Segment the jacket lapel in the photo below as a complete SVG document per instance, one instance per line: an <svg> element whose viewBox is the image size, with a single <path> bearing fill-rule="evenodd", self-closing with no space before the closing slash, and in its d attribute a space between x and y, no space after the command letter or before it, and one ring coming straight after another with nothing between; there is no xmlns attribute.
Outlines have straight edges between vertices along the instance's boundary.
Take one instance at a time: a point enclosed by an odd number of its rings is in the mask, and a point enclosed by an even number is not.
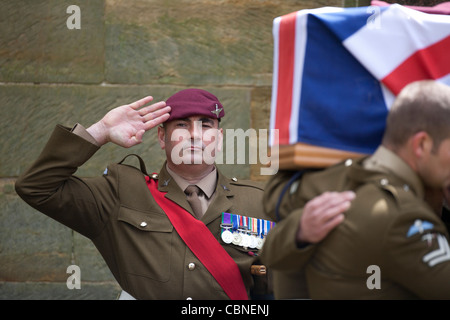
<svg viewBox="0 0 450 320"><path fill-rule="evenodd" d="M213 199L204 215L201 220L207 225L216 219L221 217L222 212L226 212L231 208L233 204L230 199L234 196L231 185L228 183L228 179L224 176L217 169L218 175L217 183Z"/></svg>
<svg viewBox="0 0 450 320"><path fill-rule="evenodd" d="M161 169L159 176L158 186L158 190L162 192L166 192L165 197L169 199L177 204L190 213L195 216L191 207L187 201L185 193L181 189L175 181L170 175L166 169L166 164L165 162Z"/></svg>

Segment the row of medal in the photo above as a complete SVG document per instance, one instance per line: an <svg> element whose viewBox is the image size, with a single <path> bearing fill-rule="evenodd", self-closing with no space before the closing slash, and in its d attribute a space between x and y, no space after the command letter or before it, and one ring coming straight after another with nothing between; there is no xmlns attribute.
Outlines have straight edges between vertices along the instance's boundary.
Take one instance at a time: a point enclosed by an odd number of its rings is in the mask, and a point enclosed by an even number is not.
<svg viewBox="0 0 450 320"><path fill-rule="evenodd" d="M237 245L246 248L261 249L264 243L266 235L275 226L275 222L234 214L224 212L222 213L221 234L221 238L225 243Z"/></svg>

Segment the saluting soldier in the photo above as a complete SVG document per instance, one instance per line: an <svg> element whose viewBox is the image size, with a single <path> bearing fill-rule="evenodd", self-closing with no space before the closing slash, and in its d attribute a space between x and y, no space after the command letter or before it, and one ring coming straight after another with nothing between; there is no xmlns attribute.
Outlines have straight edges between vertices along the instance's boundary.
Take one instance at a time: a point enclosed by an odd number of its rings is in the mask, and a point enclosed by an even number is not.
<svg viewBox="0 0 450 320"><path fill-rule="evenodd" d="M193 88L180 91L165 101L150 104L152 97L147 97L133 103L115 108L107 113L102 119L86 129L80 123L71 128L57 125L40 156L18 179L15 186L18 194L31 206L92 240L125 293L135 299L246 299L271 293L270 281L264 271L251 273L258 264L257 253L260 247L255 239L265 236L258 227L268 223L262 207L263 183L228 178L221 174L214 163L215 154L222 149L223 131L218 124L225 114L224 107L216 96L207 91ZM128 148L140 143L145 132L157 126L160 146L165 150L167 159L158 173L147 173L143 159L139 158L140 168L128 165L123 161L108 166L102 176L93 178L82 178L75 176L76 170L92 157L101 146L109 142Z"/></svg>
<svg viewBox="0 0 450 320"><path fill-rule="evenodd" d="M359 159L348 160L324 170L304 172L302 177L292 172L280 172L269 181L266 190L268 197L265 203L267 212L282 218L268 236L261 254L261 260L274 271L275 298L353 299L450 299L450 263L449 234L442 214L448 214L448 201L450 197L450 87L434 81L419 81L406 86L399 94L389 112L382 144L373 155ZM310 230L305 226L304 212L326 207L320 197L329 198L330 215L320 214L322 221L317 224L326 230ZM311 233L317 233L314 246L305 242L305 233L312 239Z"/></svg>

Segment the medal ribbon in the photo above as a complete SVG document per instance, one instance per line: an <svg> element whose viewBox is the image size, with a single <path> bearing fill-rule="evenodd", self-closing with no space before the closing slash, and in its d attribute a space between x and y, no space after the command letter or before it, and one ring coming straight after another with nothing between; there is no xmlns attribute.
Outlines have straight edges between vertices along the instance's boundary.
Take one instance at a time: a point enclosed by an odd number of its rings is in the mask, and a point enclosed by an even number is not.
<svg viewBox="0 0 450 320"><path fill-rule="evenodd" d="M232 215L233 230L232 228L233 232L233 233L239 229L239 219L238 215L236 215L232 214L231 217Z"/></svg>
<svg viewBox="0 0 450 320"><path fill-rule="evenodd" d="M222 212L222 232L228 229L227 227L231 225L231 232L234 233L238 232L247 235L253 234L258 238L264 239L268 232L274 227L276 223L272 221L250 217L242 216L237 214L233 214L225 212ZM243 244L238 244L241 246Z"/></svg>
<svg viewBox="0 0 450 320"><path fill-rule="evenodd" d="M255 236L259 235L258 234L258 220L260 219L255 218L251 218L252 224L252 231Z"/></svg>
<svg viewBox="0 0 450 320"><path fill-rule="evenodd" d="M230 227L231 229L232 225L231 218L231 214L229 213L223 212L222 215L222 226L226 227ZM223 229L225 229L224 227Z"/></svg>

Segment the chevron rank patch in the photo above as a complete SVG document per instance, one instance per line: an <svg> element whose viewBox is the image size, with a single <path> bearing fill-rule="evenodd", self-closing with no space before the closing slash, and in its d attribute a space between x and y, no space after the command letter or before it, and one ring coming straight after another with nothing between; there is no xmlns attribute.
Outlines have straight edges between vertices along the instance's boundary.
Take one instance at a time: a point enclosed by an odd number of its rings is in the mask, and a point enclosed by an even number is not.
<svg viewBox="0 0 450 320"><path fill-rule="evenodd" d="M442 262L450 260L450 248L447 240L445 236L441 234L436 234L436 236L439 248L438 248L427 254L423 256L423 261L429 265L431 267L432 267Z"/></svg>

